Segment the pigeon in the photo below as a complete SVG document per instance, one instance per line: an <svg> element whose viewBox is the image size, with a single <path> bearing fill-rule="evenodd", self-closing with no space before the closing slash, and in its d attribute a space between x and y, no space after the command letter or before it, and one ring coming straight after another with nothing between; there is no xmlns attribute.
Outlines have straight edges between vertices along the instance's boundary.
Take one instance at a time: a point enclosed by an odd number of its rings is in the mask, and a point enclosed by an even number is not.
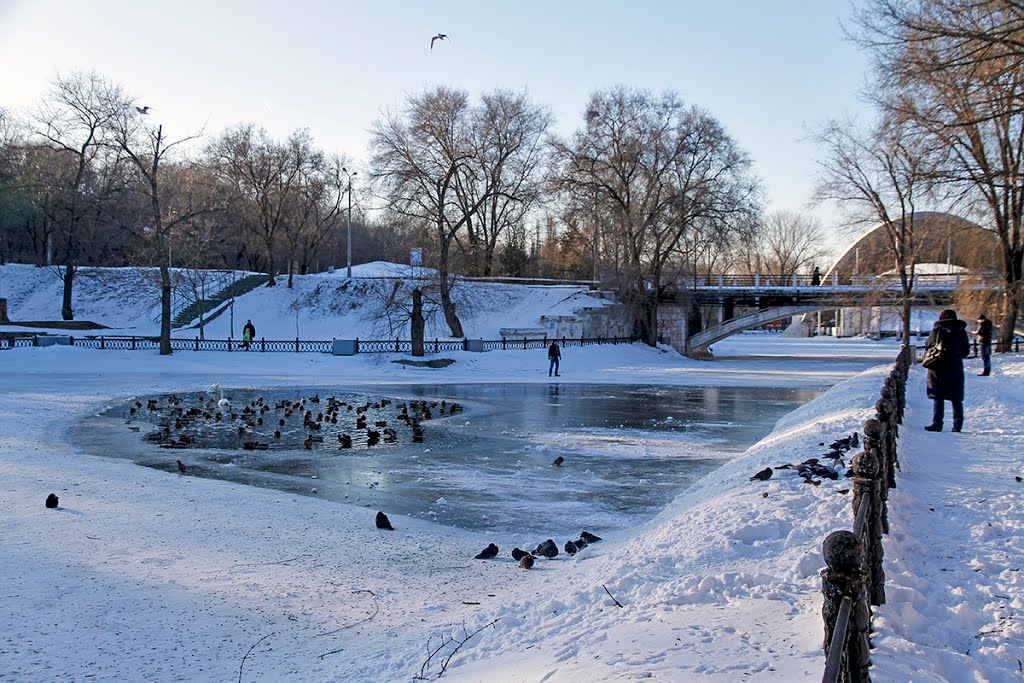
<svg viewBox="0 0 1024 683"><path fill-rule="evenodd" d="M547 540L538 545L532 554L537 556L541 556L552 559L558 555L558 550L557 546L552 539L547 539Z"/></svg>
<svg viewBox="0 0 1024 683"><path fill-rule="evenodd" d="M551 464L554 466L560 467L564 462L564 457L560 456L559 456L555 458Z"/></svg>
<svg viewBox="0 0 1024 683"><path fill-rule="evenodd" d="M383 511L379 511L376 515L375 522L376 528L381 529L390 530L394 530L387 516Z"/></svg>
<svg viewBox="0 0 1024 683"><path fill-rule="evenodd" d="M179 460L176 461L178 471L183 474L189 472L190 468L183 463Z"/></svg>
<svg viewBox="0 0 1024 683"><path fill-rule="evenodd" d="M581 550L589 545L584 539L580 538L573 542L576 547L577 551Z"/></svg>
<svg viewBox="0 0 1024 683"><path fill-rule="evenodd" d="M1020 483L1020 482L1024 481L1021 476L1017 475L1015 477L1016 482Z"/></svg>
<svg viewBox="0 0 1024 683"><path fill-rule="evenodd" d="M148 115L151 107L149 106L143 106L141 107L137 106L135 107L138 113L144 115Z"/></svg>
<svg viewBox="0 0 1024 683"><path fill-rule="evenodd" d="M431 38L430 49L432 50L435 42L439 40L447 40L447 35L443 33L439 33Z"/></svg>
<svg viewBox="0 0 1024 683"><path fill-rule="evenodd" d="M489 545L474 557L474 559L488 559L493 558L497 556L499 552L499 548L495 544L491 543Z"/></svg>
<svg viewBox="0 0 1024 683"><path fill-rule="evenodd" d="M578 550L577 546L574 542L570 540L565 543L564 548L565 552L570 556L575 555Z"/></svg>
<svg viewBox="0 0 1024 683"><path fill-rule="evenodd" d="M766 467L766 468L758 472L749 478L750 481L758 480L761 481L766 481L772 477L773 471L771 467Z"/></svg>
<svg viewBox="0 0 1024 683"><path fill-rule="evenodd" d="M51 509L57 508L59 504L59 499L57 495L50 493L46 499L45 503L45 507Z"/></svg>
<svg viewBox="0 0 1024 683"><path fill-rule="evenodd" d="M582 531L581 538L589 544L597 542L602 540L602 538L586 531Z"/></svg>
<svg viewBox="0 0 1024 683"><path fill-rule="evenodd" d="M512 556L514 560L519 561L525 556L531 555L529 553L517 547L512 550Z"/></svg>
<svg viewBox="0 0 1024 683"><path fill-rule="evenodd" d="M534 565L535 560L533 556L529 554L525 554L520 558L519 562L519 566L524 569L531 569Z"/></svg>

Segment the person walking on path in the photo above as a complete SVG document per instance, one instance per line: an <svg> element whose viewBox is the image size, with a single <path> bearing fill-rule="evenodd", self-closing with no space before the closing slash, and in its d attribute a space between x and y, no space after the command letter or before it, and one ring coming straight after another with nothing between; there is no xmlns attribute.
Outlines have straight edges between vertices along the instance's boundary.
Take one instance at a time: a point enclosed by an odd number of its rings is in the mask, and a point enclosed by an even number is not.
<svg viewBox="0 0 1024 683"><path fill-rule="evenodd" d="M924 428L928 431L941 432L943 428L944 414L944 403L948 400L952 405L953 421L952 432L960 432L963 424L964 376L963 359L969 355L970 347L966 331L966 322L958 319L954 310L946 309L941 313L926 342L926 347L930 348L941 343L943 348L938 365L928 368L927 385L927 396L933 400L933 416L932 423Z"/></svg>
<svg viewBox="0 0 1024 683"><path fill-rule="evenodd" d="M977 336L979 347L979 351L983 364L983 372L978 376L989 376L991 373L991 351L992 329L992 323L984 314L980 314L977 321L978 327L971 332Z"/></svg>
<svg viewBox="0 0 1024 683"><path fill-rule="evenodd" d="M554 372L554 376L559 376L559 366L561 354L559 345L554 340L548 348L549 368L549 378L552 374L552 369Z"/></svg>
<svg viewBox="0 0 1024 683"><path fill-rule="evenodd" d="M242 336L243 340L242 349L249 350L251 342L255 339L256 331L251 319L249 319L243 328Z"/></svg>
<svg viewBox="0 0 1024 683"><path fill-rule="evenodd" d="M811 282L812 286L819 286L821 283L821 273L818 267L815 266L812 273L812 280Z"/></svg>

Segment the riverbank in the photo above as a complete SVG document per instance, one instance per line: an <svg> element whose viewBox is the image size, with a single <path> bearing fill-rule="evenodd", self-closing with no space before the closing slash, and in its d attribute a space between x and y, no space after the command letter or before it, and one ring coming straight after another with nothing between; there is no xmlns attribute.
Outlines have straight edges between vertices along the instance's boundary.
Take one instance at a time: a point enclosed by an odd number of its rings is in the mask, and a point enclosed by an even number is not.
<svg viewBox="0 0 1024 683"><path fill-rule="evenodd" d="M446 680L617 680L650 677L665 680L808 680L820 675L819 543L831 529L849 526L849 499L842 481L810 486L782 473L767 482L747 481L759 469L816 455L821 441L850 434L869 413L896 347L886 343L797 341L797 346L830 360L817 364L752 358L700 363L639 346L574 349L563 358L563 381L812 387L843 383L786 417L758 444L693 487L645 527L522 571L504 552L540 540L466 532L410 518L394 517L396 532L378 532L366 508L142 468L122 460L84 456L75 443L74 427L81 416L115 397L149 392L203 390L213 381L232 387L432 382L548 381L542 351L452 355L457 363L444 369L402 367L384 358L202 353L173 355L55 348L17 350L0 355L0 469L5 481L0 500L10 520L0 530L0 583L6 609L0 614L0 650L6 663L3 680L238 680L295 680L405 681L422 672L436 675L452 645L429 657L444 636L458 641L482 627L447 664ZM883 364L862 374L842 359L841 349ZM477 561L469 559L491 541L502 547L504 559ZM752 335L734 343L762 349L771 341ZM61 497L61 508L47 511L42 500L52 491Z"/></svg>

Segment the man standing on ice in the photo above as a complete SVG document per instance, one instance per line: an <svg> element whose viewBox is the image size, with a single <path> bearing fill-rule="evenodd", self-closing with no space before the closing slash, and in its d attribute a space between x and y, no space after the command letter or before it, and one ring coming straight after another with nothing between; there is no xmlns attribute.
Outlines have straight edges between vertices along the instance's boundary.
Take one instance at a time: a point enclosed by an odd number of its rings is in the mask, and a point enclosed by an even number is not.
<svg viewBox="0 0 1024 683"><path fill-rule="evenodd" d="M554 376L559 376L559 364L561 355L560 348L556 341L553 341L548 349L549 367L549 378L552 374L552 369L554 372Z"/></svg>

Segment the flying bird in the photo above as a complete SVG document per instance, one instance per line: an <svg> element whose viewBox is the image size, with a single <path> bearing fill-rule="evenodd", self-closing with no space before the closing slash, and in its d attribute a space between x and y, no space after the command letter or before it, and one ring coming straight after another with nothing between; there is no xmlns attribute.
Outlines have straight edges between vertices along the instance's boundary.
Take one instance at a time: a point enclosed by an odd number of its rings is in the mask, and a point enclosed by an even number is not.
<svg viewBox="0 0 1024 683"><path fill-rule="evenodd" d="M143 106L141 107L137 106L135 107L139 114L146 115L150 114L149 113L150 107L148 106Z"/></svg>
<svg viewBox="0 0 1024 683"><path fill-rule="evenodd" d="M439 40L447 40L447 34L439 33L434 36L431 39L430 49L432 50L435 42Z"/></svg>

